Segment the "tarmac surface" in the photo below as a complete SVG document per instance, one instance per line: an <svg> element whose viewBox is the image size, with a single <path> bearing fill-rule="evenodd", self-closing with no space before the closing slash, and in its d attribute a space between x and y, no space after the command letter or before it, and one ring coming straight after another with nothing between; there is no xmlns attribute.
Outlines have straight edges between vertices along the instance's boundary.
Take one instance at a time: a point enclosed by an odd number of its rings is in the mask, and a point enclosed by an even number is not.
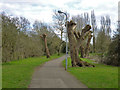
<svg viewBox="0 0 120 90"><path fill-rule="evenodd" d="M49 61L44 64L43 65L36 68L34 74L33 74L31 82L28 88L86 88L88 87L83 84L68 72L64 70L66 69L62 66L62 62L65 58L65 56L63 56L61 57L60 58Z"/></svg>

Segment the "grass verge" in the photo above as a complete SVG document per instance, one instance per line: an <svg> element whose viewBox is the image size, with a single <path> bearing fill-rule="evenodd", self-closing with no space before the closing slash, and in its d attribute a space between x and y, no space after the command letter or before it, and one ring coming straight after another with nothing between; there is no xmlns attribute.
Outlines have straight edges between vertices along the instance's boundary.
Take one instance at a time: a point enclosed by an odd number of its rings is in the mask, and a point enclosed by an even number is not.
<svg viewBox="0 0 120 90"><path fill-rule="evenodd" d="M84 61L86 61L96 66L97 67L84 67L86 68L82 67L71 67L71 60L72 59L68 58L68 67L67 71L71 73L73 75L84 84L87 86L89 87L87 88L118 88L118 67L106 65L100 64L95 64L92 60L84 58L80 58ZM62 62L63 66L65 66L65 60Z"/></svg>
<svg viewBox="0 0 120 90"><path fill-rule="evenodd" d="M3 63L2 66L2 88L27 88L30 83L32 76L33 73L35 68L36 67L48 61L59 57L63 55L62 53L60 56L54 55L49 58L44 57L46 56L39 57L29 58L16 61L12 61L7 63Z"/></svg>

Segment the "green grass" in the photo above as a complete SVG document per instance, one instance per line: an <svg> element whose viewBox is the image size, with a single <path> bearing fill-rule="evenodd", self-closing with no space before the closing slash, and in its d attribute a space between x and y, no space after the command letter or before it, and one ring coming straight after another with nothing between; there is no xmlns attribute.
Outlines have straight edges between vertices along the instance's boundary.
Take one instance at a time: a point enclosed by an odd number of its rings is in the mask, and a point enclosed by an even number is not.
<svg viewBox="0 0 120 90"><path fill-rule="evenodd" d="M32 75L34 72L35 67L36 67L50 60L51 60L59 57L64 54L61 54L60 56L54 55L49 58L49 59L44 56L41 57L29 58L16 61L12 61L7 63L3 63L2 66L2 88L27 88L30 83L32 76Z"/></svg>
<svg viewBox="0 0 120 90"><path fill-rule="evenodd" d="M103 54L101 53L89 53L90 56L101 56Z"/></svg>
<svg viewBox="0 0 120 90"><path fill-rule="evenodd" d="M68 58L68 69L67 71L71 73L73 75L84 84L88 86L88 88L118 88L118 67L106 65L101 64L97 64L93 63L93 61L89 59L84 58L80 58L84 61L86 61L90 63L95 65L97 67L70 67L71 65L71 60L72 59ZM65 61L64 59L63 64L65 67Z"/></svg>

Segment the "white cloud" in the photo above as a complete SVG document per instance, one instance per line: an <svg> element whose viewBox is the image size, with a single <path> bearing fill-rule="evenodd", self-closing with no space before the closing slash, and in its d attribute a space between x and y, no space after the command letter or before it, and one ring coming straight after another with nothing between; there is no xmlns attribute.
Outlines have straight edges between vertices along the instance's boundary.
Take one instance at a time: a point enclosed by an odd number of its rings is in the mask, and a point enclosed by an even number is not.
<svg viewBox="0 0 120 90"><path fill-rule="evenodd" d="M100 16L110 15L112 22L112 23L116 23L118 16L118 2L119 0L88 0L4 0L4 1L0 3L0 8L4 11L8 13L13 14L17 16L23 16L27 18L33 23L35 19L40 20L49 23L53 22L52 21L52 14L54 9L61 9L61 10L69 12L71 16L74 15L80 14L84 12L89 12L90 15L92 9L93 10L94 8L95 14L97 18L98 24L100 20ZM113 28L113 25L112 26Z"/></svg>

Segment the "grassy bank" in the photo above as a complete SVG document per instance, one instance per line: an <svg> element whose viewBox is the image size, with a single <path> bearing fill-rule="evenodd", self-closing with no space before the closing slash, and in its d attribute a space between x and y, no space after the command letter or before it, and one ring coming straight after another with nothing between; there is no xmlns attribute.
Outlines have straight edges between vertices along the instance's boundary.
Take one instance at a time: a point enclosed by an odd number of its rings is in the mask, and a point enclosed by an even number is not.
<svg viewBox="0 0 120 90"><path fill-rule="evenodd" d="M62 53L60 56L54 55L49 58L49 59L44 56L40 57L30 58L24 59L17 61L13 61L6 63L5 62L2 66L2 88L27 88L30 83L32 76L33 73L35 68L36 67L48 61L59 57L63 55Z"/></svg>
<svg viewBox="0 0 120 90"><path fill-rule="evenodd" d="M82 67L70 67L69 66L71 66L71 60L72 59L68 58L68 71L69 72L73 75L84 84L88 86L90 88L118 88L118 67L106 65L100 64L95 64L92 60L88 59L82 58L83 61L86 61L95 65L97 67L92 68L94 67L84 67L86 68ZM63 64L65 67L65 61L64 59Z"/></svg>

